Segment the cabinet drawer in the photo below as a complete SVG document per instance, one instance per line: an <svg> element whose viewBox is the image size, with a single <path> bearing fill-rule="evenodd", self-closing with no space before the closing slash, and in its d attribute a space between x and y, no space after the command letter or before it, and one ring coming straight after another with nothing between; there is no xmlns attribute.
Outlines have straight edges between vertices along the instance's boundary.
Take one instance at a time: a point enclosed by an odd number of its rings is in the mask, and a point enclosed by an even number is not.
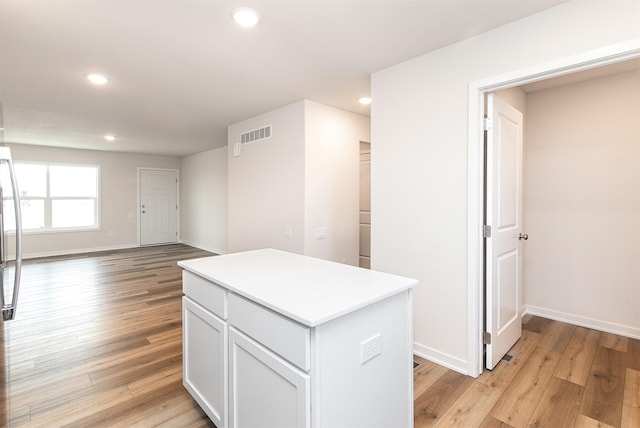
<svg viewBox="0 0 640 428"><path fill-rule="evenodd" d="M227 319L227 290L206 279L187 271L183 271L183 291L186 296L200 305L204 307L216 315L223 319Z"/></svg>
<svg viewBox="0 0 640 428"><path fill-rule="evenodd" d="M297 323L266 308L241 297L233 293L229 293L228 305L229 323L253 338L258 342L305 371L310 371L310 329Z"/></svg>

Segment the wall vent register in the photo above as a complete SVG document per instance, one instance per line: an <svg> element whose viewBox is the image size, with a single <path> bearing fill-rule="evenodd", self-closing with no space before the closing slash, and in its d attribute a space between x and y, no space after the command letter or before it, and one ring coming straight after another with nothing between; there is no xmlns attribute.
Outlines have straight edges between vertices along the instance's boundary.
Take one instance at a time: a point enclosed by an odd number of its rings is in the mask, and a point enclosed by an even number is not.
<svg viewBox="0 0 640 428"><path fill-rule="evenodd" d="M272 126L268 125L260 128L245 132L240 135L240 143L245 144L259 141L264 140L271 138L272 132Z"/></svg>

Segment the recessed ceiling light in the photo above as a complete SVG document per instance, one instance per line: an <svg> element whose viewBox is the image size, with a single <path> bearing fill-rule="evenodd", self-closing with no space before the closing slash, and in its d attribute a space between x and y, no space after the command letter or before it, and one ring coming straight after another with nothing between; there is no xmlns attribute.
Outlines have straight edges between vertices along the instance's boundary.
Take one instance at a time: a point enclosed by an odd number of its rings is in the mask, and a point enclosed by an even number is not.
<svg viewBox="0 0 640 428"><path fill-rule="evenodd" d="M254 9L247 7L240 7L234 8L231 12L231 16L238 25L245 27L252 27L256 25L260 20L260 14Z"/></svg>
<svg viewBox="0 0 640 428"><path fill-rule="evenodd" d="M115 140L117 136L109 134L108 135L104 135L104 137L106 140L111 142Z"/></svg>
<svg viewBox="0 0 640 428"><path fill-rule="evenodd" d="M358 100L360 104L366 105L370 105L372 103L372 99L369 97L363 97Z"/></svg>
<svg viewBox="0 0 640 428"><path fill-rule="evenodd" d="M98 74L92 73L94 74L89 74L86 76L88 80L94 84L98 85L102 85L106 84L109 80L106 76L99 74Z"/></svg>

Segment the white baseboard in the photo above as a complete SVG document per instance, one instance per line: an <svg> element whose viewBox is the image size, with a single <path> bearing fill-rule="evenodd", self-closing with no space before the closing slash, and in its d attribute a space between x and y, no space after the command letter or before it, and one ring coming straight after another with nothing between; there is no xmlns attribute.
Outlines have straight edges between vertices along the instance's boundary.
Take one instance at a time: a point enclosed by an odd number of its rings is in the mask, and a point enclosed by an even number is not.
<svg viewBox="0 0 640 428"><path fill-rule="evenodd" d="M78 254L117 250L135 248L140 247L136 244L127 244L125 245L118 245L101 247L97 247L77 249L72 249L51 251L34 253L23 253L23 259L28 259L57 256Z"/></svg>
<svg viewBox="0 0 640 428"><path fill-rule="evenodd" d="M413 342L413 352L414 354L440 365L465 375L469 375L468 368L469 362L435 350L426 346Z"/></svg>
<svg viewBox="0 0 640 428"><path fill-rule="evenodd" d="M542 317L575 325L631 338L640 339L640 328L631 327L609 322L589 318L566 313L549 309L542 308L530 305L526 305L525 313Z"/></svg>
<svg viewBox="0 0 640 428"><path fill-rule="evenodd" d="M191 246L196 248L214 253L219 255L226 254L226 251L208 246L203 244L197 243L191 241L185 240L180 240L180 243Z"/></svg>

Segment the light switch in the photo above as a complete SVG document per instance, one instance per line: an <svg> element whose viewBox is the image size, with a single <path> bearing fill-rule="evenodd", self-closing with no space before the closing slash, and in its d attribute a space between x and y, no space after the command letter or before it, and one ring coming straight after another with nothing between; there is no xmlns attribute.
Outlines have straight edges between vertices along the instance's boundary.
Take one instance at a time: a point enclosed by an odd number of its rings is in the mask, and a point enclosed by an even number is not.
<svg viewBox="0 0 640 428"><path fill-rule="evenodd" d="M326 237L326 228L324 227L318 227L316 228L315 229L315 239L319 240L320 239L325 239Z"/></svg>

